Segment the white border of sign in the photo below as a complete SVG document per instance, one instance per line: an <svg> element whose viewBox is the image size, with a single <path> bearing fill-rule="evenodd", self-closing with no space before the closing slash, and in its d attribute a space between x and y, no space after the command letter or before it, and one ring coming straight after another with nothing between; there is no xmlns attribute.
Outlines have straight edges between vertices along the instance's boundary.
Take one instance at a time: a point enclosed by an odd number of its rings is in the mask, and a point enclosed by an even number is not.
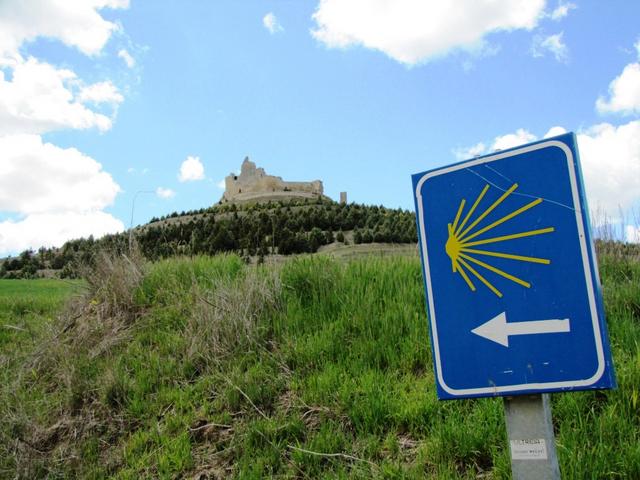
<svg viewBox="0 0 640 480"><path fill-rule="evenodd" d="M555 140L551 140L511 151L473 160L427 173L417 182L416 191L418 214L423 256L423 265L428 294L429 319L431 328L436 369L439 384L448 393L453 396L477 395L482 394L496 394L504 392L515 392L527 390L558 389L593 385L601 378L605 370L605 364L604 353L592 278L592 273L587 249L585 229L582 217L582 208L574 165L573 154L566 144ZM598 365L595 373L590 378L553 382L520 384L475 388L457 389L451 388L445 383L442 372L439 343L429 265L427 239L425 232L423 205L421 191L422 186L426 180L447 173L542 149L548 147L558 147L564 152L566 156L575 211L575 215L585 276L597 355Z"/></svg>

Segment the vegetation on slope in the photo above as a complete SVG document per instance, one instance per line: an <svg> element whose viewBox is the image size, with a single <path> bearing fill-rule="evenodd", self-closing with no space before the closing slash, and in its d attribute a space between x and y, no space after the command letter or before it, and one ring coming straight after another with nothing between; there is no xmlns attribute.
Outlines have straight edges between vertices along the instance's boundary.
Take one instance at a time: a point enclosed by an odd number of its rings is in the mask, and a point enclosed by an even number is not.
<svg viewBox="0 0 640 480"><path fill-rule="evenodd" d="M439 402L435 395L419 262L414 258L370 258L341 263L322 257L298 258L279 266L248 266L237 256L171 258L147 265L136 258L106 257L99 271L90 272L84 296L73 301L58 321L49 321L52 310L47 307L37 316L12 311L12 324L22 330L8 329L0 364L0 476L27 478L266 478L274 476L293 478L510 478L501 399ZM619 385L616 391L567 393L552 395L561 470L567 478L640 478L640 264L626 256L608 253L600 259L607 315Z"/></svg>
<svg viewBox="0 0 640 480"><path fill-rule="evenodd" d="M191 212L175 213L161 219L153 219L149 224L134 230L133 235L146 258L153 260L180 255L197 255L233 252L244 258L251 256L262 258L270 254L289 255L299 253L315 253L320 246L336 242L346 243L349 236L355 244L376 242L395 243L417 243L415 218L412 212L399 209L353 204L339 204L330 200L319 199L312 201L298 200L294 201L259 203L244 205L227 204ZM129 250L129 232L116 235L108 235L96 241L92 238L69 241L59 249L40 249L37 253L29 250L0 264L0 278L34 278L44 270L61 277L78 277L78 266L93 262L98 252L105 249L122 253Z"/></svg>

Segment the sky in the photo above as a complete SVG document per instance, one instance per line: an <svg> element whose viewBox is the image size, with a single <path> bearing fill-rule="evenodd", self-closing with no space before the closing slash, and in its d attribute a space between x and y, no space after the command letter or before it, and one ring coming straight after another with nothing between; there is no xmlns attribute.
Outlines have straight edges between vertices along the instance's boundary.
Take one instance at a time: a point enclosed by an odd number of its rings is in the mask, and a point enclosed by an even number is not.
<svg viewBox="0 0 640 480"><path fill-rule="evenodd" d="M336 199L346 190L349 201L413 209L411 174L569 131L577 134L589 205L596 222L611 221L627 241L640 240L640 2L627 0L439 0L435 2L416 0L180 0L1 0L0 5L0 257L43 246L59 246L69 239L122 231L168 213L212 206L222 197L224 176L237 171L246 155L268 172L291 181L323 180L326 195Z"/></svg>

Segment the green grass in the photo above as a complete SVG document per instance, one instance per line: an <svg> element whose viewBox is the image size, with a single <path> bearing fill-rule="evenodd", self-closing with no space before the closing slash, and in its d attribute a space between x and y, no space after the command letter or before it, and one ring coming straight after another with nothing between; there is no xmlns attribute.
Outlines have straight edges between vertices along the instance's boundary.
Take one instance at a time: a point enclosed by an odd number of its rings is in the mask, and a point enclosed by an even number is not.
<svg viewBox="0 0 640 480"><path fill-rule="evenodd" d="M12 350L16 349L16 342L21 342L34 336L45 324L50 322L60 311L69 296L80 288L81 282L43 279L33 280L6 280L0 279L0 352L5 348Z"/></svg>
<svg viewBox="0 0 640 480"><path fill-rule="evenodd" d="M479 478L511 478L501 399L488 399L441 402L436 399L427 330L420 267L417 258L361 258L346 263L323 257L303 257L277 266L246 266L235 256L172 259L149 265L126 301L89 291L82 309L69 309L59 322L53 319L72 289L68 284L20 283L0 284L0 319L15 326L31 325L32 334L10 329L2 359L4 370L0 390L0 477L39 478L237 478ZM552 395L559 458L564 478L640 478L640 264L620 256L604 256L601 263L607 317L619 387L616 391L556 394ZM21 302L31 307L22 309L13 306Z"/></svg>
<svg viewBox="0 0 640 480"><path fill-rule="evenodd" d="M23 280L8 280L0 279L0 314L5 318L21 317L28 313L43 314L54 314L58 312L71 292L81 284L82 282L53 279Z"/></svg>
<svg viewBox="0 0 640 480"><path fill-rule="evenodd" d="M39 280L0 280L0 478L10 478L15 476L15 463L10 456L11 442L19 441L24 427L32 422L48 423L56 415L52 410L56 405L45 396L31 391L28 385L29 372L25 367L31 354L39 349L44 339L49 338L57 317L70 297L82 289L82 281ZM29 405L28 409L21 409L20 404Z"/></svg>

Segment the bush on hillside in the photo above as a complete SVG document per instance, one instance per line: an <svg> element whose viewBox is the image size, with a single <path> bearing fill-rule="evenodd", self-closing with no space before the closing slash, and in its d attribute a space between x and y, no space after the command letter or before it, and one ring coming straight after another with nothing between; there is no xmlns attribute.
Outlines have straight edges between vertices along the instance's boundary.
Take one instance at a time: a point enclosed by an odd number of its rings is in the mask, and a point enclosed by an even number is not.
<svg viewBox="0 0 640 480"><path fill-rule="evenodd" d="M133 231L141 252L150 261L176 256L211 255L227 252L237 253L242 256L264 256L274 252L283 255L315 252L322 246L335 241L334 233L355 230L354 239L356 243L386 242L393 243L414 243L418 240L413 212L398 209L354 204L341 204L321 199L313 202L293 201L240 206L229 204L190 212L174 213ZM42 249L37 253L26 251L17 258L5 260L0 276L17 278L35 275L34 271L45 268L58 271L60 275L72 278L79 275L78 266L95 262L101 249L124 254L128 249L128 233L103 236L99 241L92 238L69 241L60 249Z"/></svg>

